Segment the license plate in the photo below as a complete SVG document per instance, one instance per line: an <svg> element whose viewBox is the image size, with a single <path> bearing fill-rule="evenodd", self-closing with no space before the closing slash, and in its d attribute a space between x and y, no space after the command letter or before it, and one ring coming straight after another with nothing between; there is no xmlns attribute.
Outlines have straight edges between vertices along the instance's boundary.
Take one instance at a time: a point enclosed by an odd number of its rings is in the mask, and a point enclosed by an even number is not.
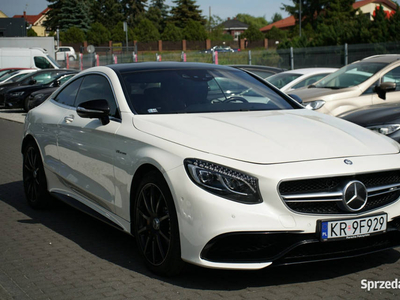
<svg viewBox="0 0 400 300"><path fill-rule="evenodd" d="M378 215L372 216L352 219L336 220L332 221L321 221L321 238L323 241L339 239L349 239L360 238L376 234L385 232L387 227L387 214L382 214Z"/></svg>

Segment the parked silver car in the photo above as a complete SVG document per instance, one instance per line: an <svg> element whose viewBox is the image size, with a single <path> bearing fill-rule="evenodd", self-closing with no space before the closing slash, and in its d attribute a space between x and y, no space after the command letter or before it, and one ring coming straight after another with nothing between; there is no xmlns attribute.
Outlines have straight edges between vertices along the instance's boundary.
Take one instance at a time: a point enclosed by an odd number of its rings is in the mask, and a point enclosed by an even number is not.
<svg viewBox="0 0 400 300"><path fill-rule="evenodd" d="M291 91L291 93L300 97L307 108L335 116L351 110L365 106L391 102L400 102L400 55L380 55L369 57L351 64L344 67L305 89Z"/></svg>

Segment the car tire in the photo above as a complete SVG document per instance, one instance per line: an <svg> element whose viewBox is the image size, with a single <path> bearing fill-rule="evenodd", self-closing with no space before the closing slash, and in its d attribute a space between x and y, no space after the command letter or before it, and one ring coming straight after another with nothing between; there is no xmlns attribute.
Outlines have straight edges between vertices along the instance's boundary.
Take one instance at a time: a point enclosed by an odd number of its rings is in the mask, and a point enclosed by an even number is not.
<svg viewBox="0 0 400 300"><path fill-rule="evenodd" d="M23 182L25 195L28 203L33 209L45 208L48 204L49 199L50 195L47 189L47 182L42 161L41 156L39 150L37 146L34 142L29 142L24 149L23 154Z"/></svg>
<svg viewBox="0 0 400 300"><path fill-rule="evenodd" d="M23 108L25 112L28 112L30 109L29 96L24 99L24 104Z"/></svg>
<svg viewBox="0 0 400 300"><path fill-rule="evenodd" d="M69 56L69 61L71 62L75 61L75 58L73 56Z"/></svg>
<svg viewBox="0 0 400 300"><path fill-rule="evenodd" d="M155 171L151 171L144 176L136 192L133 203L134 207L133 212L134 216L133 233L136 239L138 247L149 269L156 274L164 276L173 276L178 274L182 271L184 264L181 258L180 243L177 214L171 193L165 180L159 172Z"/></svg>

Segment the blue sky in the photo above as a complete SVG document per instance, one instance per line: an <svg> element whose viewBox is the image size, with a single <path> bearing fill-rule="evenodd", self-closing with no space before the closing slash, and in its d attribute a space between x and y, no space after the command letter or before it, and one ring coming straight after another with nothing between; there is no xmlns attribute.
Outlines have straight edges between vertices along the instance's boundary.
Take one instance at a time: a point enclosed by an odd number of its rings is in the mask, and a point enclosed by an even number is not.
<svg viewBox="0 0 400 300"><path fill-rule="evenodd" d="M283 17L288 17L287 13L281 10L282 3L287 4L294 3L290 0L197 0L197 3L202 10L204 15L208 16L209 12L209 8L211 5L211 14L216 15L224 19L234 16L239 13L246 13L257 17L264 16L269 22L275 12L281 13ZM0 6L0 10L9 17L19 14L22 14L26 7L27 14L32 15L38 14L46 8L48 3L46 0L2 0ZM166 0L166 5L171 5L173 0Z"/></svg>

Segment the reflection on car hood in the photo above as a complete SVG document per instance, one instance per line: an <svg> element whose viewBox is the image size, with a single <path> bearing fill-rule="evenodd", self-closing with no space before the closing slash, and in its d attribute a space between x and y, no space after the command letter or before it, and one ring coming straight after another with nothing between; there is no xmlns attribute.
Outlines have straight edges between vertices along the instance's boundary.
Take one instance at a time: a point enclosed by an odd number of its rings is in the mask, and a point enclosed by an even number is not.
<svg viewBox="0 0 400 300"><path fill-rule="evenodd" d="M311 88L299 89L290 91L290 94L294 94L300 97L303 102L307 102L315 100L322 100L339 99L359 96L362 93L358 86L352 86L354 87L340 89L320 88Z"/></svg>
<svg viewBox="0 0 400 300"><path fill-rule="evenodd" d="M343 157L396 153L400 152L399 148L395 142L363 128L337 118L302 109L298 110L218 113L165 115L136 115L133 122L135 127L139 130L158 137L195 149L205 152L238 160L256 163L277 163Z"/></svg>

